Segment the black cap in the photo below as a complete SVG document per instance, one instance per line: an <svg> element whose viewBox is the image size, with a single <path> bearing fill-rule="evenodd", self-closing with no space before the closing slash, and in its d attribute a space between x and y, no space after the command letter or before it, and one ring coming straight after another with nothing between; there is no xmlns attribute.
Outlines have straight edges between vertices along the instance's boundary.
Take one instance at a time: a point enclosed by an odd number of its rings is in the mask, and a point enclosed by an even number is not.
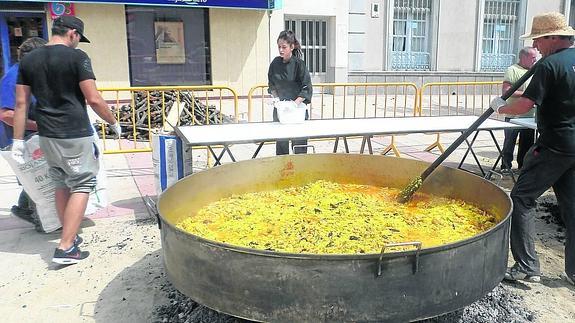
<svg viewBox="0 0 575 323"><path fill-rule="evenodd" d="M74 16L61 16L54 20L53 26L54 25L55 26L65 27L70 29L74 29L79 33L81 37L80 42L84 42L89 43L91 42L84 36L84 25L83 21L78 18Z"/></svg>

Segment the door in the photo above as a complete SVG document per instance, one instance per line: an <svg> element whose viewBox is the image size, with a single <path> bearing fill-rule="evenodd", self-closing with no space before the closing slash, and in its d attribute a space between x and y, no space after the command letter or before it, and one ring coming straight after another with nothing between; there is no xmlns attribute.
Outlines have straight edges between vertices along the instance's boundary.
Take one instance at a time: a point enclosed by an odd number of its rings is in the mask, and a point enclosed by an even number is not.
<svg viewBox="0 0 575 323"><path fill-rule="evenodd" d="M8 69L14 64L18 62L18 48L27 38L34 37L39 37L47 39L46 22L44 13L26 12L0 12L0 58L1 62L0 67L0 76L3 76Z"/></svg>
<svg viewBox="0 0 575 323"><path fill-rule="evenodd" d="M286 17L284 24L285 29L293 31L300 43L303 54L303 58L310 73L312 84L317 83L322 83L326 81L327 61L328 56L327 49L327 27L328 25L327 18L319 17L308 18L298 17Z"/></svg>

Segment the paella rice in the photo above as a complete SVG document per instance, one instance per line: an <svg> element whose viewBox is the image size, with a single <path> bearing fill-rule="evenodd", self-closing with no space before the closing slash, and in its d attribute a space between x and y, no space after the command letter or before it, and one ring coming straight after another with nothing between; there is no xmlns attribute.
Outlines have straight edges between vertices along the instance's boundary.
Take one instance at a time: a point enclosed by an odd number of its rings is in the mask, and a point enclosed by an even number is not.
<svg viewBox="0 0 575 323"><path fill-rule="evenodd" d="M468 238L491 228L497 221L494 216L466 202L419 193L415 194L410 202L405 204L396 202L400 189L353 184L343 184L320 180L305 185L273 190L231 196L209 204L176 225L180 229L203 238L238 246L279 252L323 254L352 254L379 253L385 243L420 241L423 248L441 245Z"/></svg>

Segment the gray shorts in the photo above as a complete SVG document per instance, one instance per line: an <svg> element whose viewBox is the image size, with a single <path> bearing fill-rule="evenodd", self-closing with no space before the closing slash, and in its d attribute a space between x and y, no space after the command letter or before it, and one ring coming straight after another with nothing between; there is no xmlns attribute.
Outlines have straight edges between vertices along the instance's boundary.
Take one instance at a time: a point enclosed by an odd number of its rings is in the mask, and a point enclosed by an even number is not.
<svg viewBox="0 0 575 323"><path fill-rule="evenodd" d="M96 187L96 177L99 170L99 152L93 136L80 138L62 139L44 137L40 136L40 146L44 154L49 167L50 174L55 183L56 188L69 188L71 192L82 192L89 193Z"/></svg>

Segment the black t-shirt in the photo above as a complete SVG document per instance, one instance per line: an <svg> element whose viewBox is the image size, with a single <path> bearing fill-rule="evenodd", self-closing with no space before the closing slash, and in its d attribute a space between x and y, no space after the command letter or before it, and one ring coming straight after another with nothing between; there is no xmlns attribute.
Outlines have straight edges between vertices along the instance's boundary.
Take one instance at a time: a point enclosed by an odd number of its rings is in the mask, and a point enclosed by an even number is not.
<svg viewBox="0 0 575 323"><path fill-rule="evenodd" d="M17 83L29 86L37 101L36 108L36 119L40 136L55 138L76 138L87 137L93 134L86 107L85 98L79 86L80 82L89 79L95 79L90 60L85 52L62 45L50 45L36 49L24 57L20 64L19 74Z"/></svg>
<svg viewBox="0 0 575 323"><path fill-rule="evenodd" d="M308 104L311 103L312 93L312 87L310 75L304 61L294 56L286 63L284 63L282 58L278 56L272 62L269 67L268 74L268 92L270 93L275 90L280 100L294 100L298 97L305 98L304 103Z"/></svg>
<svg viewBox="0 0 575 323"><path fill-rule="evenodd" d="M569 47L549 56L536 67L535 72L529 85L522 95L538 104L537 115L537 124L540 135L537 142L557 153L568 155L575 155L575 49Z"/></svg>

